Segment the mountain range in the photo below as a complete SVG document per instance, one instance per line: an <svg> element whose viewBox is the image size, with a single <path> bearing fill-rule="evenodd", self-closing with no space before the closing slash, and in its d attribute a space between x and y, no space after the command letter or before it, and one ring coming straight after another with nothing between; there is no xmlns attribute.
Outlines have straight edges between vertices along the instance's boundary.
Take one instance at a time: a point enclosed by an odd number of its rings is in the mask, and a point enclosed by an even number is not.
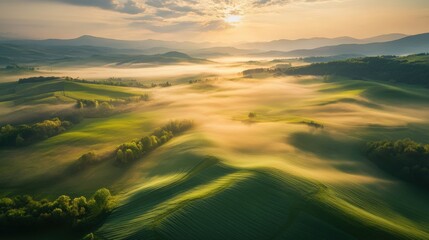
<svg viewBox="0 0 429 240"><path fill-rule="evenodd" d="M400 34L392 34L363 39L356 39L348 37L332 38L320 38L289 40L284 39L268 42L262 42L231 44L231 46L216 45L216 43L202 43L148 40L137 41L121 40L94 37L88 35L73 39L22 40L0 39L0 65L30 63L39 63L56 64L60 62L65 62L73 64L108 64L115 63L120 65L127 64L152 63L169 64L182 62L191 63L208 63L207 59L230 56L269 57L277 58L294 57L316 57L357 55L362 56L393 55L404 55L425 52L429 52L429 33L410 36Z"/></svg>

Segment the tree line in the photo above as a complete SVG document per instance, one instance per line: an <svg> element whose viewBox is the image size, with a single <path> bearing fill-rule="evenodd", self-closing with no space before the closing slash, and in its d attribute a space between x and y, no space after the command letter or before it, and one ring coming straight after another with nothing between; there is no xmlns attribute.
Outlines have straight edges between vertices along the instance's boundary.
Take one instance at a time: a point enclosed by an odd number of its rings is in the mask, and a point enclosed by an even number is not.
<svg viewBox="0 0 429 240"><path fill-rule="evenodd" d="M325 63L317 63L306 66L299 67L295 67L284 70L284 73L292 75L337 75L355 79L388 81L393 82L429 86L429 63L408 61L414 57L418 57L420 55L413 55L406 58L393 56L371 57L359 58L340 61L336 61Z"/></svg>
<svg viewBox="0 0 429 240"><path fill-rule="evenodd" d="M39 231L44 229L48 230L56 227L76 229L84 229L92 227L106 215L110 212L113 206L113 197L108 189L103 188L98 190L88 199L84 196L73 198L67 195L63 195L52 201L46 199L38 200L29 195L10 197L5 197L0 199L0 231L5 232L21 232L29 230L35 230Z"/></svg>
<svg viewBox="0 0 429 240"><path fill-rule="evenodd" d="M106 80L88 80L76 78L67 77L63 77L64 80L77 82L91 84L107 85L112 86L128 87L141 88L154 88L158 86L164 87L168 87L172 85L172 84L167 81L168 82L158 84L154 83L152 83L149 85L143 83L139 81L131 79L127 79L117 78L112 77Z"/></svg>
<svg viewBox="0 0 429 240"><path fill-rule="evenodd" d="M121 144L116 151L116 155L115 159L118 164L127 164L133 162L148 153L167 142L175 136L188 130L193 127L193 122L188 120L184 120L180 121L172 121L160 128L156 129L153 133L138 140L133 140L129 142Z"/></svg>
<svg viewBox="0 0 429 240"><path fill-rule="evenodd" d="M181 121L172 121L148 135L140 139L137 139L121 144L112 152L101 156L92 151L85 153L73 164L66 171L71 174L85 170L90 167L97 165L108 160L114 160L115 164L124 165L131 163L137 160L147 154L176 136L192 128L194 122L187 120L183 120Z"/></svg>
<svg viewBox="0 0 429 240"><path fill-rule="evenodd" d="M53 119L40 122L32 124L25 124L14 126L9 124L4 126L0 128L0 146L25 146L51 137L59 134L65 131L74 125L69 121L63 121L58 118L53 118Z"/></svg>
<svg viewBox="0 0 429 240"><path fill-rule="evenodd" d="M115 99L111 99L107 101L96 100L84 99L80 99L76 100L76 102L75 107L79 109L88 108L93 108L108 109L112 108L116 106L123 105L131 103L135 103L143 101L149 101L149 95L147 94L143 94L143 95L124 98Z"/></svg>
<svg viewBox="0 0 429 240"><path fill-rule="evenodd" d="M54 80L61 79L58 77L52 76L48 77L38 76L40 77L36 77L22 78L18 80L18 84L31 83L42 82Z"/></svg>
<svg viewBox="0 0 429 240"><path fill-rule="evenodd" d="M383 141L371 142L367 144L366 153L367 157L379 167L384 170L397 177L417 185L419 185L429 189L429 144L421 144L408 139L401 139L403 140L391 141L387 140Z"/></svg>
<svg viewBox="0 0 429 240"><path fill-rule="evenodd" d="M113 86L123 87L146 88L146 89L150 88L154 88L159 86L162 87L169 87L173 85L170 82L158 83L145 84L139 81L130 79L131 80L119 78L110 78L106 80L87 80L78 78L74 78L67 76L63 77L51 76L47 77L43 76L36 77L21 78L18 81L19 84L28 83L33 83L49 81L56 80L62 80L89 84L93 84Z"/></svg>

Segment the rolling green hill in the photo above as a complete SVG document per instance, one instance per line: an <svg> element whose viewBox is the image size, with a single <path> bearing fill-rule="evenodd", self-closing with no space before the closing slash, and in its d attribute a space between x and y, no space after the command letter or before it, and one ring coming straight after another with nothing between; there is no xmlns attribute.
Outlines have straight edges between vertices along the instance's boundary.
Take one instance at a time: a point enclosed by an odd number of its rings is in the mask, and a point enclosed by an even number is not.
<svg viewBox="0 0 429 240"><path fill-rule="evenodd" d="M347 77L357 79L377 80L382 81L402 83L413 84L425 86L429 86L429 54L419 54L405 57L396 57L392 56L374 57L357 58L341 61L336 61L325 63L318 63L306 66L286 69L285 73L293 75L334 75Z"/></svg>
<svg viewBox="0 0 429 240"><path fill-rule="evenodd" d="M19 64L32 64L36 63L39 65L63 65L104 65L114 63L120 65L124 65L141 63L160 64L198 63L209 63L209 61L203 59L193 58L183 53L177 52L170 52L152 55L144 55L140 50L118 49L94 46L57 46L23 45L19 45L12 43L0 43L0 65Z"/></svg>
<svg viewBox="0 0 429 240"><path fill-rule="evenodd" d="M99 188L108 188L114 196L115 206L110 214L98 225L84 232L101 239L287 239L428 239L429 211L427 204L428 192L390 175L366 158L364 147L366 142L409 137L424 143L429 137L429 116L427 112L429 90L420 86L370 79L352 79L338 75L327 77L274 75L274 71L257 78L248 78L236 76L216 78L168 87L150 88L152 99L148 102L138 102L111 115L84 119L66 131L21 148L0 148L0 197L31 194L36 199L48 198L52 202L63 194L73 197L84 196L88 198ZM0 85L1 120L7 123L32 119L30 113L42 113L50 108L54 114L60 109L75 109L75 99L107 101L138 96L145 93L148 89L101 85L61 79L34 78ZM169 122L178 119L190 119L196 124L192 129L176 136L127 164L119 164L113 153L130 149L122 144L132 142L143 143L142 136L149 136ZM42 233L24 233L19 236L23 239L43 239L74 238L69 233L49 231ZM88 152L100 157L100 161L75 171L70 171ZM399 64L425 65L416 62L425 62L423 55L406 57ZM54 93L67 99L63 102L59 100L47 101L49 97L56 99ZM400 61L395 58L385 58L389 61Z"/></svg>
<svg viewBox="0 0 429 240"><path fill-rule="evenodd" d="M142 96L146 94L145 89L85 83L81 82L67 80L63 78L54 78L38 82L37 81L26 83L13 82L5 83L0 83L0 125L11 123L25 123L34 121L38 121L53 117L57 114L66 112L74 108L76 101L82 99L87 100L108 101L106 102L118 101L122 101Z"/></svg>

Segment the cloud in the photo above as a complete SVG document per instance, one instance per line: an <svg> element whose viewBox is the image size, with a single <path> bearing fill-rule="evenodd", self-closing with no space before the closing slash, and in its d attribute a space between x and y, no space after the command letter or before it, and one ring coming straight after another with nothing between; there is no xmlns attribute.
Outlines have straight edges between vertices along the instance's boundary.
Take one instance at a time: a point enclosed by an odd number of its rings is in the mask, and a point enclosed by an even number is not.
<svg viewBox="0 0 429 240"><path fill-rule="evenodd" d="M200 27L199 23L197 22L189 21L175 22L159 23L147 21L135 21L129 25L135 28L140 28L147 29L153 32L162 33L166 33L184 31L192 30L197 28Z"/></svg>
<svg viewBox="0 0 429 240"><path fill-rule="evenodd" d="M200 31L216 31L236 27L223 20L232 15L241 16L253 13L274 5L283 5L295 3L312 2L333 1L335 0L197 0L101 0L56 0L64 3L81 6L95 7L103 9L135 15L136 16L123 18L131 22L127 23L134 28L143 28L155 32ZM54 0L43 0L46 1L56 1Z"/></svg>
<svg viewBox="0 0 429 240"><path fill-rule="evenodd" d="M142 13L146 10L135 0L127 0L123 1L111 0L58 0L61 2L73 5L84 6L97 7L103 9L115 11L124 13L133 14L137 14Z"/></svg>

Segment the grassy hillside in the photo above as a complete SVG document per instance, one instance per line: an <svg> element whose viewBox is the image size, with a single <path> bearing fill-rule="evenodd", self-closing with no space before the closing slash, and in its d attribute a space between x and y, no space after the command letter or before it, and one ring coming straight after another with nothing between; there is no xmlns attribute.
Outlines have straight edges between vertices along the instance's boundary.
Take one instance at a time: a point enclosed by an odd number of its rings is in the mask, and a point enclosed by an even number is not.
<svg viewBox="0 0 429 240"><path fill-rule="evenodd" d="M396 40L384 42L379 42L363 44L344 44L333 46L328 46L312 49L308 49L296 50L284 53L283 51L283 56L307 57L316 56L329 56L345 54L359 54L368 56L387 55L399 55L414 54L429 51L429 33L422 34L409 36Z"/></svg>
<svg viewBox="0 0 429 240"><path fill-rule="evenodd" d="M38 66L47 65L74 66L100 66L108 64L116 64L120 65L141 63L160 64L198 63L202 64L210 62L203 59L193 58L183 53L177 52L170 52L152 55L144 55L142 51L138 50L108 48L95 46L51 46L24 44L8 43L0 43L0 65L21 64L32 64L37 63Z"/></svg>
<svg viewBox="0 0 429 240"><path fill-rule="evenodd" d="M53 200L62 194L88 197L99 188L107 187L115 197L117 205L103 223L91 230L95 236L106 239L339 239L428 239L429 211L427 204L428 192L393 177L378 168L366 158L364 148L365 142L409 137L422 142L429 138L428 90L417 86L341 77L312 77L278 76L267 74L259 78L227 77L163 88L150 89L152 101L139 103L126 111L100 118L87 118L66 132L26 147L0 149L0 187L2 196L28 194ZM63 81L57 80L26 84L8 83L1 90L3 113L17 107L42 106L30 97L45 99L41 95L55 92L68 98L85 97L91 99L125 98L147 92L142 89ZM192 130L173 138L132 164L119 166L113 158L107 158L98 164L73 173L68 171L84 153L92 152L103 157L117 150L119 145L150 134L173 119L190 119L196 124ZM44 239L44 235L33 234L32 238ZM45 103L44 107L53 107L59 104ZM52 233L58 237L63 237L61 233Z"/></svg>
<svg viewBox="0 0 429 240"><path fill-rule="evenodd" d="M55 117L56 113L68 110L73 110L77 100L82 99L104 101L121 101L138 97L147 94L145 89L111 86L96 84L92 84L66 80L62 78L55 78L51 80L38 82L21 83L17 82L0 83L0 124L3 125L9 123L24 123L38 120L49 117Z"/></svg>
<svg viewBox="0 0 429 240"><path fill-rule="evenodd" d="M403 83L414 84L425 86L429 86L429 54L420 54L403 57L395 57L391 56L358 58L341 61L336 61L325 63L319 63L301 67L291 68L284 71L288 74L299 75L337 75L357 79L361 79L376 80Z"/></svg>

